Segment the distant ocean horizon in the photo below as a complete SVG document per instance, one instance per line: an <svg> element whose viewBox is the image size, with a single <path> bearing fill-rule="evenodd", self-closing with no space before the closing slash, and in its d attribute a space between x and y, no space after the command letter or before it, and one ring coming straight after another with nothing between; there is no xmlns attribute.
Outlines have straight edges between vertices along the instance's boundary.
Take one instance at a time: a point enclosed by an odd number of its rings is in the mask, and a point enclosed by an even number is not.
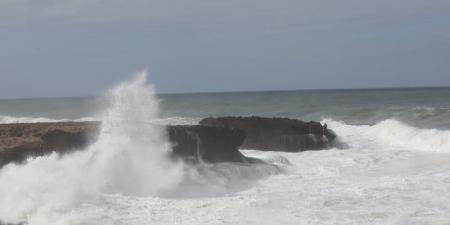
<svg viewBox="0 0 450 225"><path fill-rule="evenodd" d="M322 92L331 91L352 91L375 90L390 90L395 89L399 90L418 89L449 89L450 86L398 86L400 87L395 86L391 87L366 87L344 88L322 88L300 89L292 89L254 90L241 90L219 91L197 91L175 92L155 92L156 96L177 95L181 95L214 94L229 94L244 93L277 92L313 92L318 91ZM12 97L4 97L0 96L0 100L20 100L37 99L60 98L89 98L98 97L102 95L101 93L93 95L72 95L50 96L34 96Z"/></svg>
<svg viewBox="0 0 450 225"><path fill-rule="evenodd" d="M226 92L169 93L155 95L160 101L160 117L170 123L194 123L204 117L217 116L251 116L284 117L306 120L322 120L326 118L341 120L350 124L363 125L371 125L386 119L396 119L405 123L425 128L450 128L450 97L450 87L404 87L400 88L330 89L284 90ZM95 96L28 98L6 99L0 99L0 123L69 120L95 120L108 105L107 101L101 95Z"/></svg>

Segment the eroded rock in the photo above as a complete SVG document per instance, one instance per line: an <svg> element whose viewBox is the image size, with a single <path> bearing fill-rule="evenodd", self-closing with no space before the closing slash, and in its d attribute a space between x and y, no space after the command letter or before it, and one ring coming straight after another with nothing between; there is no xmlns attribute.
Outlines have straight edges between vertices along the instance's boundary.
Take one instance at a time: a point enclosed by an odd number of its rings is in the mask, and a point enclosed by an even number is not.
<svg viewBox="0 0 450 225"><path fill-rule="evenodd" d="M100 126L100 122L66 122L64 123L40 123L18 124L0 124L0 166L4 165L10 162L18 162L22 161L28 157L40 156L54 152L65 154L77 150L85 149L88 145L96 140ZM214 163L217 162L249 162L249 160L239 152L239 147L242 143L244 139L244 134L242 131L235 129L212 127L206 127L198 125L191 126L166 126L168 136L173 148L172 156L175 158L180 158L190 162L196 162L201 161Z"/></svg>
<svg viewBox="0 0 450 225"><path fill-rule="evenodd" d="M319 150L328 148L336 137L333 131L318 122L304 122L296 119L280 118L248 117L220 117L214 118L212 117L201 120L199 124L206 126L241 129L245 131L246 137L242 146L241 149L250 149L272 151L285 151L292 152L310 150Z"/></svg>

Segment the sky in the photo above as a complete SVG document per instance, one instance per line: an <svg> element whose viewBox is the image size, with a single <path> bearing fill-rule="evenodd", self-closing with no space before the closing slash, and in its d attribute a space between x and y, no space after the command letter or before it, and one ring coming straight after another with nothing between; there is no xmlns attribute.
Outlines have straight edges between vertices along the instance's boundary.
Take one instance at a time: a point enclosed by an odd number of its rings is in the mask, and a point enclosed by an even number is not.
<svg viewBox="0 0 450 225"><path fill-rule="evenodd" d="M144 69L148 70L150 79L159 93L207 92L273 90L432 86L450 86L450 0L211 0L0 0L0 98L16 98L96 95L117 83Z"/></svg>

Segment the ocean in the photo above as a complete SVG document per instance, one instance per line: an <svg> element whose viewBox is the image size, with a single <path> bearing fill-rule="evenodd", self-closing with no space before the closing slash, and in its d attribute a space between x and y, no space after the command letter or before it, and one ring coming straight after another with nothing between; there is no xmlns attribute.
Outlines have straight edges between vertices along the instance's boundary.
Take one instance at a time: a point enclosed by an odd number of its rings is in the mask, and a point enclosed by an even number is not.
<svg viewBox="0 0 450 225"><path fill-rule="evenodd" d="M116 86L101 97L81 97L30 99L0 99L0 123L101 120L105 123L99 140L86 150L62 157L55 154L28 160L25 164L4 166L0 171L0 219L7 223L48 224L181 224L185 225L292 224L353 224L358 225L385 224L450 224L450 108L450 88L427 88L283 91L227 93L166 94L158 96L143 74L134 79ZM167 161L162 155L168 148L166 139L157 128L147 124L197 124L202 118L214 116L251 116L284 117L326 123L338 136L337 144L329 150L292 153L246 149L242 150L245 155L262 159L282 169L276 170L271 167L226 163L192 166ZM136 121L150 122L137 125Z"/></svg>
<svg viewBox="0 0 450 225"><path fill-rule="evenodd" d="M160 102L160 112L159 119L164 120L168 123L187 124L195 123L205 117L232 116L247 116L282 117L293 118L308 121L320 121L326 119L341 121L350 125L373 125L382 121L392 119L413 126L423 128L450 129L450 88L391 88L389 89L320 90L289 91L247 92L213 93L165 94L156 96ZM108 107L108 101L99 97L67 97L61 98L7 99L0 99L0 123L72 120L96 120L103 109Z"/></svg>

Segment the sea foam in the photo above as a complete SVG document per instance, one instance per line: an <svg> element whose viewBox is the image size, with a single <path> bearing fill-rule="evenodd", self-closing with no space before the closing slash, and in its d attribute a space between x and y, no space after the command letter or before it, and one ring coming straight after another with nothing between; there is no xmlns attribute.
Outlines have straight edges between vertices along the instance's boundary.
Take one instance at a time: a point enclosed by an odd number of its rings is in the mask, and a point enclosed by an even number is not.
<svg viewBox="0 0 450 225"><path fill-rule="evenodd" d="M77 119L55 119L43 117L21 117L5 115L0 115L0 124L4 124L23 123L37 123L58 122L70 122L91 121L95 121L100 119L102 118L86 117L81 118Z"/></svg>
<svg viewBox="0 0 450 225"><path fill-rule="evenodd" d="M99 196L106 194L115 194L131 196L158 196L162 191L175 185L179 182L182 175L182 165L168 160L168 154L170 147L162 127L142 122L152 120L158 116L158 102L154 97L154 88L148 84L145 73L140 73L130 81L119 85L109 91L107 95L112 104L102 115L102 126L98 141L86 150L62 157L56 154L30 159L25 164L17 165L8 165L0 170L0 217L4 223L18 223L25 222L30 225L37 224L75 224L80 217L73 217L70 212L81 204L88 204Z"/></svg>
<svg viewBox="0 0 450 225"><path fill-rule="evenodd" d="M153 96L153 89L147 82L144 74L107 92L113 106L100 116L103 122L100 139L86 150L62 157L57 154L31 159L24 165L8 165L0 170L0 218L8 223L47 224L205 224L337 224L448 224L450 171L450 143L450 131L418 128L390 118L371 125L352 125L330 119L324 120L338 135L345 148L295 153L243 151L247 156L258 157L278 166L266 165L239 165L227 163L215 165L203 165L193 168L167 160L167 152L171 149L162 130L149 121L166 122L158 118L158 102ZM175 123L184 122L183 118L168 119ZM280 174L279 168L289 168Z"/></svg>
<svg viewBox="0 0 450 225"><path fill-rule="evenodd" d="M328 124L336 130L340 135L342 141L342 136L357 136L359 139L364 138L366 143L369 142L377 144L379 148L386 149L390 148L398 150L402 150L426 152L435 152L450 153L450 130L428 129L415 127L399 121L395 119L387 119L373 125L349 125L341 121L335 121L331 119L326 119L322 121ZM355 143L359 143L356 140Z"/></svg>

